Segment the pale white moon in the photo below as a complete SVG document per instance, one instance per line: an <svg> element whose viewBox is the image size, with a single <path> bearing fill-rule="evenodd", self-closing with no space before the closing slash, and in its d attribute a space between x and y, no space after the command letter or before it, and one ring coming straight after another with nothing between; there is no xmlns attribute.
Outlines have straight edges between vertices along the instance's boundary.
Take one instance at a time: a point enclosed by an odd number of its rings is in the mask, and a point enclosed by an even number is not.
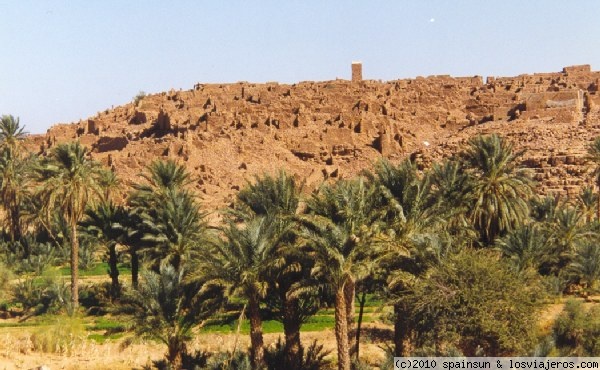
<svg viewBox="0 0 600 370"><path fill-rule="evenodd" d="M435 18L432 18L428 21L431 23L435 22Z"/></svg>

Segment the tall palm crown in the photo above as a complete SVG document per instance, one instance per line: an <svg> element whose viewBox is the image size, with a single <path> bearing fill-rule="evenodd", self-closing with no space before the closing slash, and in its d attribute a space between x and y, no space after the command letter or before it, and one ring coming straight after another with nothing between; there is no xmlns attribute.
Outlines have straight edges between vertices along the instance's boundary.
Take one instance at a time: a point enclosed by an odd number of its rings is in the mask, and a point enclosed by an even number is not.
<svg viewBox="0 0 600 370"><path fill-rule="evenodd" d="M133 185L133 192L129 194L128 202L131 207L130 217L134 222L134 227L131 231L128 239L134 244L146 247L145 251L152 259L154 267L157 271L161 261L173 263L177 269L201 241L200 237L206 230L206 225L194 194L184 188L191 183L191 177L185 166L178 164L173 160L162 161L158 160L151 163L142 174L143 182Z"/></svg>
<svg viewBox="0 0 600 370"><path fill-rule="evenodd" d="M528 205L526 201L532 194L532 183L523 171L518 169L516 160L522 153L513 153L513 146L498 135L494 134L487 136L480 136L473 138L469 141L469 147L463 157L466 168L473 181L473 185L470 193L471 199L470 216L473 223L480 234L480 240L482 244L487 246L491 245L497 237L514 228L528 216Z"/></svg>
<svg viewBox="0 0 600 370"><path fill-rule="evenodd" d="M307 232L305 236L312 241L318 269L322 271L333 287L338 287L344 284L348 276L355 277L362 274L363 260L371 251L380 230L380 220L384 211L379 206L379 199L376 188L367 183L361 178L357 180L340 180L334 186L324 185L317 194L307 201L307 211L312 217L301 218Z"/></svg>
<svg viewBox="0 0 600 370"><path fill-rule="evenodd" d="M17 119L11 115L3 115L0 119L0 146L4 147L8 147L13 153L18 148L19 144L25 137L28 134L20 124L18 116Z"/></svg>
<svg viewBox="0 0 600 370"><path fill-rule="evenodd" d="M150 245L146 252L155 263L156 268L162 263L169 263L177 270L200 252L202 245L210 240L210 232L205 218L206 214L201 212L193 194L185 190L169 189L164 193L163 204L152 212L141 212L141 217L144 229L142 240Z"/></svg>
<svg viewBox="0 0 600 370"><path fill-rule="evenodd" d="M518 272L526 271L529 268L538 269L540 265L549 260L549 256L551 247L551 240L548 234L544 232L538 224L533 223L525 225L513 230L503 237L498 243L499 247L505 256L509 258L514 269Z"/></svg>
<svg viewBox="0 0 600 370"><path fill-rule="evenodd" d="M289 215L295 213L299 205L300 193L302 186L298 186L293 178L282 171L275 177L267 175L261 178L257 177L255 183L250 183L238 193L237 198L239 201L239 205L249 209L253 213L257 215L264 215L277 213L281 213Z"/></svg>
<svg viewBox="0 0 600 370"><path fill-rule="evenodd" d="M88 157L88 150L77 142L58 145L53 151L50 156L43 162L39 172L44 185L40 191L49 212L54 207L59 208L64 214L66 220L70 223L76 223L82 219L86 206L93 203L100 191L100 181L102 170L99 164Z"/></svg>
<svg viewBox="0 0 600 370"><path fill-rule="evenodd" d="M142 176L147 182L147 184L133 186L137 189L146 189L150 188L157 189L165 189L182 188L191 183L192 180L190 175L185 166L177 164L175 161L171 160L162 161L158 160L151 163L147 168L147 172L143 173Z"/></svg>
<svg viewBox="0 0 600 370"><path fill-rule="evenodd" d="M87 149L83 147L77 142L58 145L52 152L50 156L42 162L38 172L41 185L39 191L46 217L50 218L53 210L59 210L67 221L71 230L70 240L71 244L71 281L72 303L75 309L78 305L78 291L77 287L78 271L78 255L79 243L77 237L77 223L83 218L86 207L93 205L101 191L100 186L101 168L98 163L91 160L88 156Z"/></svg>

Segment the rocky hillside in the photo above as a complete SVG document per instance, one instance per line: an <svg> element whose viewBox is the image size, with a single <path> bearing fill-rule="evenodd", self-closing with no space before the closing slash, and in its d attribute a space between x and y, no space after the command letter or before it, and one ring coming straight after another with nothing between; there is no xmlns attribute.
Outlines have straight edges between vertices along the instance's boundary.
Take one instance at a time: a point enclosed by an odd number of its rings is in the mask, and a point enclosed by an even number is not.
<svg viewBox="0 0 600 370"><path fill-rule="evenodd" d="M135 181L146 164L158 158L174 158L186 164L197 177L196 185L210 208L220 207L230 202L234 193L256 174L284 169L305 180L310 188L326 179L353 176L382 156L396 161L410 155L424 165L460 150L468 138L476 134L497 132L508 138L520 149L525 149L522 165L531 169L535 179L541 184L540 191L573 194L583 185L589 183L589 169L585 162L585 146L600 133L600 72L592 72L589 65L566 67L560 72L497 78L435 76L386 82L341 80L292 84L266 83L198 84L188 91L173 91L146 96L141 100L111 109L78 123L55 125L44 135L30 136L29 143L34 150L44 153L58 143L76 140L91 148L93 157L112 168L126 181Z"/></svg>

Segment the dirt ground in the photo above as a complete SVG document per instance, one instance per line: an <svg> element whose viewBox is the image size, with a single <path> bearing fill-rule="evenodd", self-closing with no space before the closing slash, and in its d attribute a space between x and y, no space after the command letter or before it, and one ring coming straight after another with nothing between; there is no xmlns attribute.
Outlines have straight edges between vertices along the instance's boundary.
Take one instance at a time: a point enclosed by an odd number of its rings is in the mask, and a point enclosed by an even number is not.
<svg viewBox="0 0 600 370"><path fill-rule="evenodd" d="M107 342L100 344L89 340L73 348L72 354L51 354L38 352L31 350L30 333L25 327L17 330L11 330L2 329L0 336L0 370L29 369L44 365L48 366L50 370L62 369L67 370L85 369L90 370L112 370L139 369L155 360L161 359L166 349L163 345L152 342L147 342L132 344L124 348L121 347L122 340ZM366 326L366 330L361 341L361 358L376 364L380 362L384 354L378 333L386 329L371 324ZM191 350L198 349L213 352L232 350L235 344L235 334L199 334L191 344ZM331 353L329 357L333 359L335 352L335 338L332 329L318 332L302 332L301 337L303 344L307 346L316 338ZM272 345L282 334L265 334L265 345ZM238 349L249 346L249 337L245 335L239 335Z"/></svg>
<svg viewBox="0 0 600 370"><path fill-rule="evenodd" d="M158 343L142 341L126 346L122 345L125 340L110 341L100 344L89 339L73 347L71 353L61 354L50 354L32 350L31 336L36 327L21 327L17 328L0 328L0 370L31 369L45 364L51 370L74 370L78 369L95 370L122 370L139 369L155 360L162 359L166 347ZM390 343L391 328L379 323L365 324L361 342L361 358L372 365L381 364L384 354L385 342ZM211 352L230 351L236 344L236 334L199 333L189 347L191 351L200 350ZM316 338L330 353L329 358L334 359L336 350L335 337L332 329L316 332L301 332L301 341L306 347ZM549 333L553 322L563 309L565 300L561 300L555 303L549 304L540 312L539 321L541 330ZM264 334L265 345L273 345L282 334ZM237 348L247 348L249 344L249 335L239 335ZM594 297L594 303L587 303L584 305L590 307L600 302L600 297Z"/></svg>

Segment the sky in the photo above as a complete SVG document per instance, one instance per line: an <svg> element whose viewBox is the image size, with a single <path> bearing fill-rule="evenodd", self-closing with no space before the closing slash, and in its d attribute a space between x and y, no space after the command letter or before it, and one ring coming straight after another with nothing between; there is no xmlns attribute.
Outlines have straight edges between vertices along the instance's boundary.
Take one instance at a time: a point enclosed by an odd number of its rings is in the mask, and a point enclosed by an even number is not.
<svg viewBox="0 0 600 370"><path fill-rule="evenodd" d="M44 133L52 124L74 122L93 116L98 112L130 102L138 92L155 93L176 89L191 89L194 84L243 81L292 83L310 80L349 79L351 61L362 61L364 79L389 80L441 74L456 76L513 76L525 73L560 71L566 65L591 64L593 70L600 70L600 1L532 0L475 0L469 1L451 0L364 0L254 0L195 0L100 0L96 1L24 0L0 0L0 114L13 114L30 133Z"/></svg>

